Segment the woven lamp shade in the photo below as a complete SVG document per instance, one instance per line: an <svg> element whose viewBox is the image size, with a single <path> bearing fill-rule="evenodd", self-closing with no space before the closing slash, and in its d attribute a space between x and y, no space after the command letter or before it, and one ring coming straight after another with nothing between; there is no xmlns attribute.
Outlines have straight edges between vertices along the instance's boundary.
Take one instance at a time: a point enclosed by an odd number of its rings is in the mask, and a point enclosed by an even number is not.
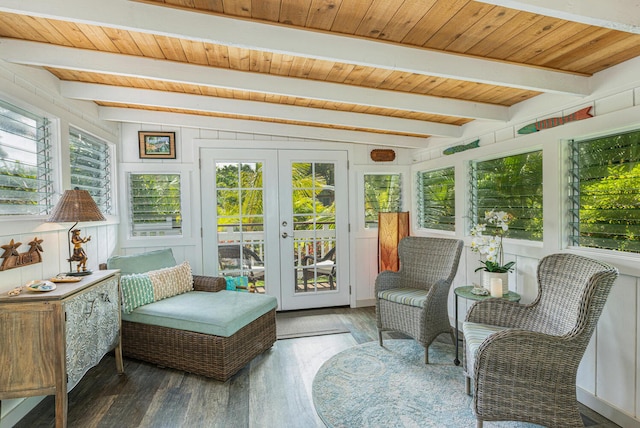
<svg viewBox="0 0 640 428"><path fill-rule="evenodd" d="M72 190L66 190L47 221L50 222L75 222L102 221L106 220L90 194L85 190L76 189Z"/></svg>

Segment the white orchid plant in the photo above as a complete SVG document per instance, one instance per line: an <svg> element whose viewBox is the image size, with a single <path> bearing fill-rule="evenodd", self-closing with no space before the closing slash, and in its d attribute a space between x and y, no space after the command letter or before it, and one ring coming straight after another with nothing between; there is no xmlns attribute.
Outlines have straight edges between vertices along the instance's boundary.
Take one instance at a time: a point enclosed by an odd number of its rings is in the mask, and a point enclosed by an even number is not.
<svg viewBox="0 0 640 428"><path fill-rule="evenodd" d="M504 273L512 271L515 264L514 260L504 264L503 242L502 244L503 237L508 230L510 221L514 218L512 215L503 211L492 211L485 212L485 223L475 225L470 232L472 236L471 247L472 251L480 253L485 259L479 261L484 265L474 270L476 271L483 270L490 272ZM487 236L483 234L486 230L488 224L495 226L496 234L491 236Z"/></svg>

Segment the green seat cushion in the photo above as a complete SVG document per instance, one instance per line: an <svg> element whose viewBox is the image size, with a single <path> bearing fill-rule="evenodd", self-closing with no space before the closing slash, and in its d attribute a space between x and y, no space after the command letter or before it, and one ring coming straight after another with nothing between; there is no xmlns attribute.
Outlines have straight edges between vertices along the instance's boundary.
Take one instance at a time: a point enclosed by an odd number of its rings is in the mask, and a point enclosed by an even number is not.
<svg viewBox="0 0 640 428"><path fill-rule="evenodd" d="M464 322L462 330L463 332L465 343L468 353L470 359L468 367L474 367L476 352L485 339L490 335L508 329L505 327L469 322Z"/></svg>
<svg viewBox="0 0 640 428"><path fill-rule="evenodd" d="M382 291L378 293L378 298L384 300L406 305L417 307L424 307L428 291L427 290L411 288L395 288L388 290Z"/></svg>
<svg viewBox="0 0 640 428"><path fill-rule="evenodd" d="M123 256L118 255L110 257L107 261L107 269L120 269L121 275L126 275L139 273L143 273L169 267L175 266L176 262L171 249L164 249L160 250L156 250L143 253Z"/></svg>
<svg viewBox="0 0 640 428"><path fill-rule="evenodd" d="M129 314L123 313L121 318L125 321L136 322L225 337L229 337L248 324L277 307L277 301L275 297L261 294L249 293L239 293L232 291L223 290L218 292L209 292L193 291L178 295L136 308Z"/></svg>

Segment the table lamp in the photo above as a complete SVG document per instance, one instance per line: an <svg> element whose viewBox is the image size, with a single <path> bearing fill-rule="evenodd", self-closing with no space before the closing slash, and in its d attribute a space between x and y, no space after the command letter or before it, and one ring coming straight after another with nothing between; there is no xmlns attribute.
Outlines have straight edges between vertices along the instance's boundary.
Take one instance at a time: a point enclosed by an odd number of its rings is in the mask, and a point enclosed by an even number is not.
<svg viewBox="0 0 640 428"><path fill-rule="evenodd" d="M55 222L59 223L68 222L75 222L68 231L69 249L69 256L68 260L70 268L66 275L73 276L82 276L91 274L92 272L86 268L87 257L82 245L90 240L91 236L83 238L80 237L80 229L74 229L78 222L99 221L106 221L89 192L76 187L74 190L66 190L55 207L47 222ZM72 261L79 262L75 271L72 270ZM74 246L73 253L71 247L72 242Z"/></svg>

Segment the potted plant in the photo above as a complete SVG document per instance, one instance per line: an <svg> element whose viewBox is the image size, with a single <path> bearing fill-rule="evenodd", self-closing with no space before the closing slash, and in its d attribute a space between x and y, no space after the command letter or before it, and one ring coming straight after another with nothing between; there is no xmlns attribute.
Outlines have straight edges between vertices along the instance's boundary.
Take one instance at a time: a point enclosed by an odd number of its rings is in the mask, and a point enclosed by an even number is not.
<svg viewBox="0 0 640 428"><path fill-rule="evenodd" d="M508 272L512 272L515 261L504 263L503 238L508 231L510 221L513 220L513 216L503 211L496 211L492 210L485 213L485 223L475 225L470 232L472 236L471 247L472 251L480 253L484 260L479 260L482 265L474 271L482 271L482 286L488 290L491 278L499 278L502 280L503 294L508 294ZM492 229L496 234L487 236L483 234L487 229L487 224L492 225Z"/></svg>

